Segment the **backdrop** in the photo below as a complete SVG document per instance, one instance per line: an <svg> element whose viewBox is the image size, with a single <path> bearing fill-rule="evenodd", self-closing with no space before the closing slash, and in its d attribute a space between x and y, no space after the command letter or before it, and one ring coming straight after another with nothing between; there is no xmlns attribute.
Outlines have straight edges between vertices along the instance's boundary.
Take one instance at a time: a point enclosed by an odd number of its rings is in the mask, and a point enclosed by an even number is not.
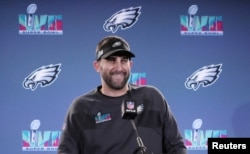
<svg viewBox="0 0 250 154"><path fill-rule="evenodd" d="M136 55L131 75L130 82L140 85L146 84L153 85L159 88L166 98L177 120L181 132L184 137L189 154L207 154L207 137L250 137L250 90L249 86L250 80L250 35L250 2L246 0L202 0L154 0L107 0L103 1L91 0L9 0L0 2L0 64L1 94L0 115L1 127L1 153L8 154L34 154L48 153L55 154L57 148L63 122L67 109L74 98L94 88L100 84L99 76L91 66L95 56L95 49L98 41L106 35L118 35L123 37L130 43L131 49Z"/></svg>

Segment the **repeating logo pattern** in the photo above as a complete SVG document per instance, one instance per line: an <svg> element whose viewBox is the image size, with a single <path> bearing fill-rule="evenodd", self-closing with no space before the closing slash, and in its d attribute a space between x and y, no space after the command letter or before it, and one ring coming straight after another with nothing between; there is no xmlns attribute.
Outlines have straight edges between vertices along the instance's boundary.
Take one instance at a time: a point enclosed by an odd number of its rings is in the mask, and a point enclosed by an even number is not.
<svg viewBox="0 0 250 154"><path fill-rule="evenodd" d="M201 128L203 124L203 120L199 118L198 118L194 120L192 124L192 129L186 129L184 130L185 144L188 150L207 150L208 148L207 141L208 143L208 138L227 138L227 130L223 129L216 129L202 130Z"/></svg>
<svg viewBox="0 0 250 154"><path fill-rule="evenodd" d="M62 131L53 131L49 130L43 131L39 130L39 129L41 125L41 121L38 119L36 119L32 121L30 125L30 130L22 130L22 151L57 151L59 143L61 132Z"/></svg>
<svg viewBox="0 0 250 154"><path fill-rule="evenodd" d="M103 27L105 31L115 33L120 27L121 29L122 30L126 30L124 29L130 28L137 22L139 17L141 13L140 10L141 10L141 6L137 7L132 7L125 9L123 9L119 11L114 14L108 19L105 22L103 26Z"/></svg>
<svg viewBox="0 0 250 154"><path fill-rule="evenodd" d="M63 24L62 19L62 15L37 15L35 14L37 10L38 6L34 3L27 6L27 14L19 14L19 34L22 35L61 35L63 34L63 30L62 25Z"/></svg>
<svg viewBox="0 0 250 154"><path fill-rule="evenodd" d="M200 35L207 36L222 36L223 34L223 25L222 16L207 16L209 15L198 16L197 13L199 9L197 5L193 4L195 5L191 5L188 9L188 15L181 15L180 18L181 30L180 34L183 35L197 35L202 36Z"/></svg>
<svg viewBox="0 0 250 154"><path fill-rule="evenodd" d="M50 85L58 78L58 74L60 73L61 69L60 70L61 64L59 64L51 65L53 64L47 66L43 66L34 71L24 79L23 83L23 87L26 89L29 89L33 91L36 90L39 84L42 88L43 87Z"/></svg>
<svg viewBox="0 0 250 154"><path fill-rule="evenodd" d="M211 85L215 83L215 82L219 77L220 74L222 70L222 68L221 70L222 64L216 64L218 65L211 64L213 65L205 66L203 67L194 72L192 75L188 77L186 82L185 83L186 88L196 90L201 86L206 87Z"/></svg>

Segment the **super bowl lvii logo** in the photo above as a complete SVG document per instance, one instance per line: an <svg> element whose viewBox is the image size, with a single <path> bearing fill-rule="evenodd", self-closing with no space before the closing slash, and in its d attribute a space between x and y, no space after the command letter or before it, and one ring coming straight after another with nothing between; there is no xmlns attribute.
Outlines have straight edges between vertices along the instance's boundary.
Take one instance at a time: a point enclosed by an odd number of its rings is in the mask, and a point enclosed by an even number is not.
<svg viewBox="0 0 250 154"><path fill-rule="evenodd" d="M22 130L22 150L25 151L57 151L59 143L60 135L61 135L61 131L50 131L52 130L41 131L39 130L41 123L39 119L36 119L32 121L30 125L30 130Z"/></svg>
<svg viewBox="0 0 250 154"><path fill-rule="evenodd" d="M181 31L181 35L197 35L218 36L222 36L223 34L223 25L222 16L207 15L199 16L197 14L198 10L198 6L196 5L191 5L188 10L188 15L181 15L180 17Z"/></svg>
<svg viewBox="0 0 250 154"><path fill-rule="evenodd" d="M225 130L219 129L211 130L213 129L207 130L202 130L201 127L203 123L202 119L195 119L192 124L193 129L188 129L184 130L185 144L188 150L207 150L208 148L208 138L227 138L227 131Z"/></svg>
<svg viewBox="0 0 250 154"><path fill-rule="evenodd" d="M40 16L35 14L37 10L37 5L35 4L29 4L27 8L27 14L19 14L19 34L22 35L61 35L63 34L62 23L62 15L47 15L45 14Z"/></svg>

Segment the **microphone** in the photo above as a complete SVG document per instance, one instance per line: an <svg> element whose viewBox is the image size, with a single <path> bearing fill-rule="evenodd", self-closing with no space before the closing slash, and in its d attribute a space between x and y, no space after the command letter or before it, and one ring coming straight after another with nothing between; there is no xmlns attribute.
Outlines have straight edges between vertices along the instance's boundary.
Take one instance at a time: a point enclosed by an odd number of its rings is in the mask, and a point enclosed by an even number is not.
<svg viewBox="0 0 250 154"><path fill-rule="evenodd" d="M122 116L121 114L123 120L124 119L128 119L126 120L134 119L135 119L135 118L137 115L137 105L135 101L133 100L132 99L131 88L129 85L129 90L127 92L128 97L125 98L122 103L121 110Z"/></svg>
<svg viewBox="0 0 250 154"><path fill-rule="evenodd" d="M144 145L142 140L141 137L140 137L135 124L134 121L135 120L131 120L132 125L135 131L137 138L137 142L139 147L134 151L134 154L148 154L147 149Z"/></svg>
<svg viewBox="0 0 250 154"><path fill-rule="evenodd" d="M122 118L125 119L129 120L131 119L135 119L135 118L137 114L137 107L135 101L126 99L124 99L122 103L122 108L121 106L122 113L121 111L122 115Z"/></svg>
<svg viewBox="0 0 250 154"><path fill-rule="evenodd" d="M134 151L134 154L147 154L148 152L147 153L147 148L145 147L136 127L134 120L136 118L137 114L137 106L135 101L130 98L132 98L131 95L131 89L129 89L128 93L129 99L124 99L122 103L121 110L122 116L121 114L122 118L123 119L130 120L132 124L132 125L137 137L137 142L139 147Z"/></svg>

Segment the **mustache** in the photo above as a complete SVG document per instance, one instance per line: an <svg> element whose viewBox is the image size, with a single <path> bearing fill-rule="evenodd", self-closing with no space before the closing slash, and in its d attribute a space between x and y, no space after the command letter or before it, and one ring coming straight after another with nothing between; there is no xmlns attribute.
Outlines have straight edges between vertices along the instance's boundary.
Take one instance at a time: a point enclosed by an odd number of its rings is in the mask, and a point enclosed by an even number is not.
<svg viewBox="0 0 250 154"><path fill-rule="evenodd" d="M113 71L115 72L111 72L110 75L121 75L119 74L123 75L126 75L127 73L123 71Z"/></svg>

